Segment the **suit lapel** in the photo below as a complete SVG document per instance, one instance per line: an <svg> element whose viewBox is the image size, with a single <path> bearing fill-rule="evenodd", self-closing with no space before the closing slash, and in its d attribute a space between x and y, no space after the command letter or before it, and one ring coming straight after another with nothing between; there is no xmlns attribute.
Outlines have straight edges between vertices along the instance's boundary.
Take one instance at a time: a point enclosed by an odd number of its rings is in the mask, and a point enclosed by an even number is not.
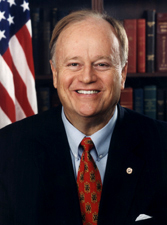
<svg viewBox="0 0 167 225"><path fill-rule="evenodd" d="M132 200L135 193L135 189L139 176L144 165L144 161L139 158L135 153L135 152L139 150L141 146L141 141L138 137L137 132L134 128L133 124L125 117L123 109L119 108L119 115L115 129L112 138L109 151L108 158L104 180L101 200L99 212L99 225L105 224L106 225L112 224L117 225L124 224L128 212L131 205ZM129 173L126 169L130 168Z"/></svg>

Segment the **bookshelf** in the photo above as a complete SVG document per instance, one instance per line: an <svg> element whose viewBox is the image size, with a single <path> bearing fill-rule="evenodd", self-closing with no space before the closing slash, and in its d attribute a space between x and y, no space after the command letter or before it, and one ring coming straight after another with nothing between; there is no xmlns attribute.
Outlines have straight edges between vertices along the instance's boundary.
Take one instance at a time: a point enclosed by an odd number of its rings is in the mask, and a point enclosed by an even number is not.
<svg viewBox="0 0 167 225"><path fill-rule="evenodd" d="M89 8L87 9L96 8L99 12L103 9L110 15L121 21L125 19L135 19L146 18L146 10L151 10L155 9L157 14L159 12L163 13L167 13L167 4L166 0L147 0L149 1L141 0L135 0L135 4L133 0L118 0L120 1L114 0L113 1L107 0L70 0L72 1L64 0L55 0L57 1L49 0L40 0L32 1L34 0L29 0L30 5L30 9L39 7L45 9L57 8L57 9L70 11L80 9ZM147 85L155 85L159 88L163 88L167 90L167 72L156 72L156 69L154 73L128 73L126 83L126 87L138 88L142 88ZM52 93L54 90L52 82L52 77L51 72L46 74L44 73L36 74L36 83L37 89L43 87L49 87ZM167 119L167 108L165 112L166 114L166 121Z"/></svg>
<svg viewBox="0 0 167 225"><path fill-rule="evenodd" d="M34 0L36 1L32 0L29 0L30 8L35 7L50 8L54 7L55 8L72 10L84 8L91 8L91 0L69 0L71 1L65 0Z"/></svg>
<svg viewBox="0 0 167 225"><path fill-rule="evenodd" d="M145 10L150 10L154 9L158 12L166 12L167 3L166 0L135 0L137 1L129 0L118 0L120 1L115 0L109 1L111 0L104 0L104 8L107 13L120 20L128 19L132 19L145 17Z"/></svg>

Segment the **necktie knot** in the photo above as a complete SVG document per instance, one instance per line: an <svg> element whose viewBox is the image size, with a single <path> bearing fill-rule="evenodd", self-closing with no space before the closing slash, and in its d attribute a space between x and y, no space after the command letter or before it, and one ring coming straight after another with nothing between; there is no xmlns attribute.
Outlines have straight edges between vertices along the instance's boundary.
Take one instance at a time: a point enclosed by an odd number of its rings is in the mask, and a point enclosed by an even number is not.
<svg viewBox="0 0 167 225"><path fill-rule="evenodd" d="M84 151L90 152L89 151L94 148L94 145L92 140L90 139L92 138L86 137L81 141L81 146L83 147Z"/></svg>

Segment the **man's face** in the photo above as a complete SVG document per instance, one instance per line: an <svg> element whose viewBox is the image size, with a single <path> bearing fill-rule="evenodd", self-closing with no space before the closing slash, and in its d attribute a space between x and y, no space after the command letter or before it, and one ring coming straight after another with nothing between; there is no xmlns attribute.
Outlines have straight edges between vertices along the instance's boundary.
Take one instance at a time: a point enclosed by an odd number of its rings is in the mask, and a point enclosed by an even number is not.
<svg viewBox="0 0 167 225"><path fill-rule="evenodd" d="M119 99L121 89L123 89L126 75L126 66L122 71L119 52L119 43L110 24L101 19L88 18L87 20L71 24L63 30L58 38L56 46L56 56L55 61L56 63L55 68L52 64L53 79L55 88L57 88L58 94L61 102L64 107L65 114L69 121L74 124L84 118L95 118L99 120L105 119L107 123L112 116L116 105Z"/></svg>

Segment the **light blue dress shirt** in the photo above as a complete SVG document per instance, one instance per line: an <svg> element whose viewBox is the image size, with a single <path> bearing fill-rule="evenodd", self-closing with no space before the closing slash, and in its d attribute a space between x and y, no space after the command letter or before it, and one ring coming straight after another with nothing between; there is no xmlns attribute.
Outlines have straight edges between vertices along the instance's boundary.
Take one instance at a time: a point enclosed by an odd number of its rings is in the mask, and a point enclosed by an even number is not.
<svg viewBox="0 0 167 225"><path fill-rule="evenodd" d="M103 128L99 130L95 133L93 135L89 136L92 140L94 144L95 148L91 150L91 154L99 170L101 177L102 182L103 182L108 154L111 137L116 123L118 111L117 113L117 108L116 106L115 111L113 116L110 120ZM80 144L82 140L86 135L81 132L74 127L67 119L62 108L62 118L65 128L70 148L71 155L74 171L75 176L77 179L77 175L81 157L83 151L81 147L80 148Z"/></svg>

